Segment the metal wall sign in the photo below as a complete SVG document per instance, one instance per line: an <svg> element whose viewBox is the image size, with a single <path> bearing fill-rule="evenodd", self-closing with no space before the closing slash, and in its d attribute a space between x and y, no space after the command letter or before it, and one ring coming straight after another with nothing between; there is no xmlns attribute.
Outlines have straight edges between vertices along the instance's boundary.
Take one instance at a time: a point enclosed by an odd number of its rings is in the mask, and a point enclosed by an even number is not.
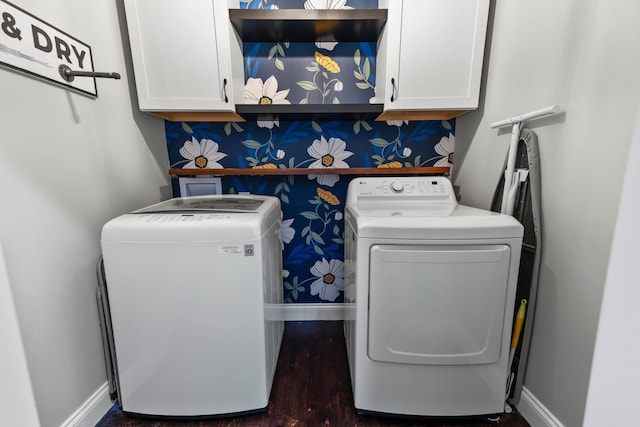
<svg viewBox="0 0 640 427"><path fill-rule="evenodd" d="M97 96L97 88L95 78L81 78L73 79L65 78L63 70L70 70L85 72L93 72L93 61L90 46L38 18L5 0L0 0L0 65L8 67L84 93L93 96Z"/></svg>

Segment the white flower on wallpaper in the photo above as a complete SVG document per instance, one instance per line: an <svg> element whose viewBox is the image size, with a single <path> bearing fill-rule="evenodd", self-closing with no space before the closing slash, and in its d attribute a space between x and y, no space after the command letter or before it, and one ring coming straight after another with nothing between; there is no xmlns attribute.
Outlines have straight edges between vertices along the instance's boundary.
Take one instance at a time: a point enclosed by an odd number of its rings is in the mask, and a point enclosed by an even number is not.
<svg viewBox="0 0 640 427"><path fill-rule="evenodd" d="M287 244L291 242L295 235L295 230L292 225L294 218L281 221L281 224L279 230L279 238L282 243L282 247L284 250L284 244Z"/></svg>
<svg viewBox="0 0 640 427"><path fill-rule="evenodd" d="M353 9L353 7L346 6L347 0L306 0L304 4L304 9Z"/></svg>
<svg viewBox="0 0 640 427"><path fill-rule="evenodd" d="M392 126L400 127L404 124L408 124L410 122L407 120L387 120L386 123L387 125Z"/></svg>
<svg viewBox="0 0 640 427"><path fill-rule="evenodd" d="M274 126L279 127L279 120L257 120L257 126L261 128L264 128L273 129Z"/></svg>
<svg viewBox="0 0 640 427"><path fill-rule="evenodd" d="M191 141L186 141L181 149L180 147L179 153L189 161L182 167L185 169L210 168L224 168L218 161L227 156L227 154L218 151L219 147L218 143L210 139L203 139L199 141L193 136Z"/></svg>
<svg viewBox="0 0 640 427"><path fill-rule="evenodd" d="M306 0L304 4L304 9L353 9L353 7L346 6L347 0ZM338 43L334 41L317 41L315 44L318 48L332 51Z"/></svg>
<svg viewBox="0 0 640 427"><path fill-rule="evenodd" d="M435 167L452 167L453 162L455 139L454 135L450 132L448 137L442 137L440 141L436 144L434 148L437 154L443 157L434 164Z"/></svg>
<svg viewBox="0 0 640 427"><path fill-rule="evenodd" d="M273 74L265 82L260 78L249 78L245 86L245 102L249 104L260 104L264 105L273 104L290 104L286 97L289 93L289 89L278 91L278 82Z"/></svg>
<svg viewBox="0 0 640 427"><path fill-rule="evenodd" d="M346 150L346 142L339 138L331 138L327 141L323 135L320 140L315 140L307 150L308 154L316 160L311 163L309 168L325 169L328 168L349 168L349 166L344 160L352 156L354 153ZM331 174L324 174L320 175L310 175L307 177L311 180L316 179L319 184L331 187L339 180L339 176Z"/></svg>
<svg viewBox="0 0 640 427"><path fill-rule="evenodd" d="M343 261L335 259L328 261L324 258L320 261L316 261L313 267L309 271L318 278L311 284L310 291L311 295L318 295L321 300L333 302L339 296L339 292L344 290L344 265Z"/></svg>

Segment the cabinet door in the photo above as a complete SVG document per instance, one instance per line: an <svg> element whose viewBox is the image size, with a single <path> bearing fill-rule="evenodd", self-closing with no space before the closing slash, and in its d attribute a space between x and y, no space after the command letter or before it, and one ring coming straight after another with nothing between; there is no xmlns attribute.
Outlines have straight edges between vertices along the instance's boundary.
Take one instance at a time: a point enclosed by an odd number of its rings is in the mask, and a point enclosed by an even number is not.
<svg viewBox="0 0 640 427"><path fill-rule="evenodd" d="M385 104L385 110L460 110L477 108L488 14L489 0L381 0L380 5L389 9L387 27L380 43L378 57L378 67L383 69L377 82L380 92L375 97Z"/></svg>
<svg viewBox="0 0 640 427"><path fill-rule="evenodd" d="M140 110L154 111L233 111L234 103L230 86L232 84L228 11L226 2L210 0L124 0Z"/></svg>

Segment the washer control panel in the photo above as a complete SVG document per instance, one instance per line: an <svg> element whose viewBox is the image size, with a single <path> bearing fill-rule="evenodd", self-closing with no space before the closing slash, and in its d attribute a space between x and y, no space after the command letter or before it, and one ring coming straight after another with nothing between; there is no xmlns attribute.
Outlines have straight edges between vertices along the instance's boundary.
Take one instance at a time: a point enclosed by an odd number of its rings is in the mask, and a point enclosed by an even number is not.
<svg viewBox="0 0 640 427"><path fill-rule="evenodd" d="M347 197L347 203L357 203L358 200L370 198L386 198L402 200L420 200L425 202L442 203L457 203L452 184L446 177L370 177L356 178L352 180L349 186Z"/></svg>

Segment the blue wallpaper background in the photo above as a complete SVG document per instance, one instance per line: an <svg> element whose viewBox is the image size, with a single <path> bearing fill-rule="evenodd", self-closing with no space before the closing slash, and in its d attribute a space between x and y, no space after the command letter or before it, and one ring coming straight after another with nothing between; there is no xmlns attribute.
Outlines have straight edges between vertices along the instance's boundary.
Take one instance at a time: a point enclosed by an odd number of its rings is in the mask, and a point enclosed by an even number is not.
<svg viewBox="0 0 640 427"><path fill-rule="evenodd" d="M361 167L376 168L430 166L452 166L454 149L455 121L276 121L236 123L190 122L164 122L170 168L338 168ZM319 174L315 175L251 176L222 176L223 192L231 194L241 192L277 196L281 201L283 216L280 238L283 243L284 280L283 287L285 303L343 302L344 278L343 259L343 214L347 188L352 175ZM245 43L243 47L245 68L245 103L323 104L338 103L367 103L374 93L375 77L376 43ZM378 8L377 0L263 0L240 3L242 8ZM174 181L174 195L180 194Z"/></svg>

